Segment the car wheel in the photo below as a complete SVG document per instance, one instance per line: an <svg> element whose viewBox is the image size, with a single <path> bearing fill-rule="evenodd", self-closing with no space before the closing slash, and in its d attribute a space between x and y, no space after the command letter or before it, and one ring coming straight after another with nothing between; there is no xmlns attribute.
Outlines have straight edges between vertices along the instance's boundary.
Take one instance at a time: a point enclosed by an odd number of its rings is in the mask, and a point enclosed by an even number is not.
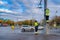
<svg viewBox="0 0 60 40"><path fill-rule="evenodd" d="M32 28L29 30L32 32L34 32L34 29Z"/></svg>
<svg viewBox="0 0 60 40"><path fill-rule="evenodd" d="M25 32L25 29L23 27L22 32Z"/></svg>

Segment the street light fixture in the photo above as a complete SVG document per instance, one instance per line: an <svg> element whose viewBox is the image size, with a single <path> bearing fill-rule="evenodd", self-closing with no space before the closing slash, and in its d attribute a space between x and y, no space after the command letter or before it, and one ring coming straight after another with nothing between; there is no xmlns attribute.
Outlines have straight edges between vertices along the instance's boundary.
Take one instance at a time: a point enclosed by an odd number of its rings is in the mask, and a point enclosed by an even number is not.
<svg viewBox="0 0 60 40"><path fill-rule="evenodd" d="M42 0L40 0L38 7L38 8L42 8Z"/></svg>

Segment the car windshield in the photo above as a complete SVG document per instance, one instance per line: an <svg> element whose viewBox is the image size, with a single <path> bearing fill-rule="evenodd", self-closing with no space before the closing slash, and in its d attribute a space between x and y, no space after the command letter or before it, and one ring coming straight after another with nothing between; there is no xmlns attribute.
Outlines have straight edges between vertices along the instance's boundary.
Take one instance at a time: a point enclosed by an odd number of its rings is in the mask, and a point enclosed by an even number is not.
<svg viewBox="0 0 60 40"><path fill-rule="evenodd" d="M23 27L28 27L28 25L24 25Z"/></svg>

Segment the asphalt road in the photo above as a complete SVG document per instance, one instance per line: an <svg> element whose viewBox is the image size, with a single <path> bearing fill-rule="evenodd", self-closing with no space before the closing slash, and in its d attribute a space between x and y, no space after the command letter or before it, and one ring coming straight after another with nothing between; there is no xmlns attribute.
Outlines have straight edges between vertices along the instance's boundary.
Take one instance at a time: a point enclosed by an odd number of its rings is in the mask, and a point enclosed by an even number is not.
<svg viewBox="0 0 60 40"><path fill-rule="evenodd" d="M24 33L7 33L4 35L5 34L0 34L0 40L60 40L60 35L55 35L51 34L47 35L41 34L36 35L31 33L32 34L26 33L28 34Z"/></svg>
<svg viewBox="0 0 60 40"><path fill-rule="evenodd" d="M60 35L57 35L57 32L56 34L52 33L52 29L50 33L50 34L45 35L47 34L43 34L43 30L42 32L41 30L42 33L40 33L37 35L34 34L34 32L20 32L22 31L18 28L16 28L16 29L12 31L13 30L9 27L0 27L0 40L60 40ZM53 33L54 31L58 31L58 29L56 30L54 29ZM60 30L60 29L59 28L59 30Z"/></svg>

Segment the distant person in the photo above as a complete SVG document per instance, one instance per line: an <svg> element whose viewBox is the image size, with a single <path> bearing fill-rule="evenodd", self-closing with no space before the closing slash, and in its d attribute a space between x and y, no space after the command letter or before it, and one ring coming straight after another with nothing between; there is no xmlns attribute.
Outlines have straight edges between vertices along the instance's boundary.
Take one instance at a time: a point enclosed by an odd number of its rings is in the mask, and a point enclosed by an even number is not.
<svg viewBox="0 0 60 40"><path fill-rule="evenodd" d="M13 25L12 24L11 29L14 30L15 26Z"/></svg>
<svg viewBox="0 0 60 40"><path fill-rule="evenodd" d="M35 28L35 33L38 33L38 29L39 23L35 20L34 24Z"/></svg>

